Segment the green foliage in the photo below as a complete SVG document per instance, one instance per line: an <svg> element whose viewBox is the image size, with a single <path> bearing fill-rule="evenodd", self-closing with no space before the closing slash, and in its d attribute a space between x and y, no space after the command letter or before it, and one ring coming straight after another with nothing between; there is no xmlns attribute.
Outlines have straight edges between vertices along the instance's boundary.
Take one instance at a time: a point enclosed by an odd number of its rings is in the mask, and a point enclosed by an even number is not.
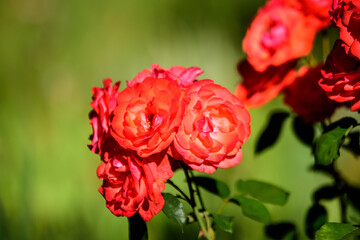
<svg viewBox="0 0 360 240"><path fill-rule="evenodd" d="M239 180L236 185L238 190L243 194L247 194L263 202L279 205L284 205L287 201L289 194L289 193L280 188L267 183L255 180L246 180L248 181Z"/></svg>
<svg viewBox="0 0 360 240"><path fill-rule="evenodd" d="M352 127L356 125L357 121L352 118L344 118L332 124L325 129L325 132L321 135L316 144L315 151L315 163L322 165L328 165L332 163L336 159L339 157L339 150L343 142L346 135Z"/></svg>
<svg viewBox="0 0 360 240"><path fill-rule="evenodd" d="M264 204L257 200L243 196L236 196L231 199L231 201L241 206L243 214L248 217L254 220L264 223L269 223L271 219L270 214L268 210L265 206Z"/></svg>
<svg viewBox="0 0 360 240"><path fill-rule="evenodd" d="M196 184L214 194L224 199L228 198L230 194L230 190L228 186L223 182L209 177L193 177L192 179Z"/></svg>
<svg viewBox="0 0 360 240"><path fill-rule="evenodd" d="M129 224L129 240L147 240L148 238L148 233L146 223L141 217L138 213L137 213L130 217L128 218Z"/></svg>
<svg viewBox="0 0 360 240"><path fill-rule="evenodd" d="M313 197L316 203L323 199L328 200L334 199L334 198L338 197L341 193L337 187L335 186L331 186L325 185L327 186L323 186L317 190L315 192L313 196Z"/></svg>
<svg viewBox="0 0 360 240"><path fill-rule="evenodd" d="M257 142L255 152L258 153L262 152L262 151L271 146L276 142L280 134L283 123L285 119L289 116L288 112L281 111L277 111L271 115L269 122L265 129L262 133L260 137Z"/></svg>
<svg viewBox="0 0 360 240"><path fill-rule="evenodd" d="M214 217L214 219L215 225L226 232L232 233L233 229L233 216L227 216L219 214L216 214Z"/></svg>
<svg viewBox="0 0 360 240"><path fill-rule="evenodd" d="M315 236L315 240L340 240L338 239L345 240L354 240L359 239L360 235L360 230L359 228L349 224L339 223L328 223L324 225L316 232Z"/></svg>
<svg viewBox="0 0 360 240"><path fill-rule="evenodd" d="M297 137L304 143L308 145L308 146L312 146L315 133L314 132L314 127L312 123L306 123L299 117L295 117L293 123L293 128Z"/></svg>
<svg viewBox="0 0 360 240"><path fill-rule="evenodd" d="M165 202L164 206L162 210L169 219L176 224L180 226L183 231L183 225L186 221L186 215L184 211L183 204L176 197L171 194L167 193L163 193L162 195L163 195Z"/></svg>

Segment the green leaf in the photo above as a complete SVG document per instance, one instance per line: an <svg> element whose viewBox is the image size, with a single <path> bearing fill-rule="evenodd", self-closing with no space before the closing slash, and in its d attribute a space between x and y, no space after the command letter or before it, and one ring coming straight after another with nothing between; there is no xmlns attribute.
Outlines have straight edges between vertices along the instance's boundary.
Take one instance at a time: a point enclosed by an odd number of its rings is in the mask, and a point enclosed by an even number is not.
<svg viewBox="0 0 360 240"><path fill-rule="evenodd" d="M312 146L313 141L314 137L314 128L312 123L305 123L300 117L296 117L293 122L293 128L297 137L304 143L310 146Z"/></svg>
<svg viewBox="0 0 360 240"><path fill-rule="evenodd" d="M351 128L357 124L356 120L352 118L344 118L330 125L326 130L320 137L317 142L315 148L315 163L322 165L328 165L332 163L336 159L339 157L339 150L341 146L344 141L345 136Z"/></svg>
<svg viewBox="0 0 360 240"><path fill-rule="evenodd" d="M235 196L232 200L232 202L234 202L241 206L243 214L248 217L254 220L264 223L269 223L270 221L270 215L267 209L264 204L254 199L249 198L242 196Z"/></svg>
<svg viewBox="0 0 360 240"><path fill-rule="evenodd" d="M164 206L162 210L169 219L173 222L178 225L183 229L183 225L186 221L186 215L184 211L183 204L176 197L171 194L167 193L163 193L163 195L165 202Z"/></svg>
<svg viewBox="0 0 360 240"><path fill-rule="evenodd" d="M147 240L148 238L148 233L146 223L137 212L133 216L128 218L129 224L129 239L132 240Z"/></svg>
<svg viewBox="0 0 360 240"><path fill-rule="evenodd" d="M360 188L349 186L351 185L346 185L345 187L345 191L347 195L347 197L349 201L358 212L360 212Z"/></svg>
<svg viewBox="0 0 360 240"><path fill-rule="evenodd" d="M356 229L351 232L347 234L343 237L342 236L341 240L359 240L360 238L360 229L358 228Z"/></svg>
<svg viewBox="0 0 360 240"><path fill-rule="evenodd" d="M297 238L296 228L294 224L287 222L280 222L282 223L270 224L272 225L267 225L265 229L266 236L267 236L272 239L281 240L296 240Z"/></svg>
<svg viewBox="0 0 360 240"><path fill-rule="evenodd" d="M334 198L338 197L341 193L337 187L333 186L323 186L317 190L316 191L313 196L313 197L316 203L323 199L328 200L334 199Z"/></svg>
<svg viewBox="0 0 360 240"><path fill-rule="evenodd" d="M321 227L320 230L317 231L315 235L315 240L339 240L339 239L344 240L357 239L355 238L348 238L353 236L350 235L353 234L358 234L359 237L359 228L349 224L339 223L327 223Z"/></svg>
<svg viewBox="0 0 360 240"><path fill-rule="evenodd" d="M230 193L230 189L229 188L224 182L208 177L193 177L193 182L212 193L219 196L224 199L229 197Z"/></svg>
<svg viewBox="0 0 360 240"><path fill-rule="evenodd" d="M289 193L280 188L270 184L263 182L255 180L246 180L248 181L239 180L236 185L237 185L237 189L242 193L247 194L263 202L265 202L278 205L284 205L287 201L289 194Z"/></svg>
<svg viewBox="0 0 360 240"><path fill-rule="evenodd" d="M216 214L214 218L214 221L217 227L218 227L226 232L232 233L233 225L233 216L228 216L217 214Z"/></svg>
<svg viewBox="0 0 360 240"><path fill-rule="evenodd" d="M269 122L265 129L262 133L258 141L257 141L255 153L259 153L263 151L265 149L273 145L277 140L280 134L283 122L289 116L289 112L280 111L272 114L270 118Z"/></svg>
<svg viewBox="0 0 360 240"><path fill-rule="evenodd" d="M315 233L321 226L327 222L328 218L327 212L325 208L321 205L319 204L315 204L309 209L306 218L306 232L307 236L311 239L313 239L315 235Z"/></svg>

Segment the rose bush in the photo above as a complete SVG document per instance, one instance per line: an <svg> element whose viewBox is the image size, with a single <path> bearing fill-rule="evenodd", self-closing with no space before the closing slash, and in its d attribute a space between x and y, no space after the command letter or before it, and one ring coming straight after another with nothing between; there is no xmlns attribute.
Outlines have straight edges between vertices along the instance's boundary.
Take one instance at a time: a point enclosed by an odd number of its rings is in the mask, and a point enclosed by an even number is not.
<svg viewBox="0 0 360 240"><path fill-rule="evenodd" d="M227 168L236 165L241 161L242 155L242 151L241 147L249 137L250 133L250 116L248 112L240 101L226 89L216 84L211 80L201 80L193 84L186 92L186 105L183 120L174 139L173 146L178 155L174 155L175 158L181 157L184 162L194 170L210 174L214 173L217 168Z"/></svg>
<svg viewBox="0 0 360 240"><path fill-rule="evenodd" d="M322 121L327 118L331 116L336 108L339 104L334 101L330 100L325 93L318 84L317 84L321 77L320 70L322 66L321 64L317 66L312 68L305 66L298 70L297 76L295 81L285 89L284 94L285 92L284 102L291 107L293 111L301 117L304 121L309 123Z"/></svg>
<svg viewBox="0 0 360 240"><path fill-rule="evenodd" d="M331 21L339 28L340 38L343 42L342 44L345 49L346 53L360 60L360 2L357 0L334 0L333 5L331 12Z"/></svg>
<svg viewBox="0 0 360 240"><path fill-rule="evenodd" d="M157 65L152 65L152 70L145 70L136 76L123 91L118 92L119 82L110 87L111 79L104 80L104 88L93 88L94 100L91 105L94 109L89 116L94 132L92 139L91 150L100 155L102 162L98 168L97 175L104 182L99 190L106 200L106 205L114 215L132 217L136 212L146 221L150 220L154 215L160 212L164 205L164 199L161 193L165 187L165 181L172 177L174 169L181 168L188 172L189 167L201 172L212 173L218 168L226 168L236 165L241 161L242 153L241 147L248 138L250 133L250 117L240 100L224 88L216 84L211 80L194 80L203 71L195 67L189 68L175 66L167 70L161 68ZM178 164L182 161L189 166Z"/></svg>
<svg viewBox="0 0 360 240"><path fill-rule="evenodd" d="M247 56L248 61L256 71L261 72L265 71L270 66L279 66L288 61L293 60L306 55L311 51L313 45L313 41L317 31L317 28L314 24L312 19L297 9L285 6L278 4L280 5L269 5L264 7L259 10L255 18L248 29L243 40L243 49Z"/></svg>
<svg viewBox="0 0 360 240"><path fill-rule="evenodd" d="M293 82L295 78L295 71L296 61L287 62L277 67L273 66L269 66L264 72L259 72L254 69L252 65L250 65L248 61L244 60L239 63L237 68L240 75L242 76L243 80L240 84L238 84L235 90L235 95L243 102L246 107L250 108L255 107L259 107L263 105L277 96L285 87Z"/></svg>
<svg viewBox="0 0 360 240"><path fill-rule="evenodd" d="M335 42L333 49L327 58L325 65L321 71L323 77L319 80L319 84L326 93L329 98L335 101L340 102L349 102L351 106L351 111L360 111L360 62L354 58L347 55L343 47L341 46L342 42L339 40Z"/></svg>
<svg viewBox="0 0 360 240"><path fill-rule="evenodd" d="M163 78L154 78L148 77L143 82L135 84L131 87L125 89L117 96L117 106L114 111L114 115L111 126L111 134L121 147L127 149L135 151L141 157L148 157L153 154L161 152L170 145L182 120L184 108L182 99L185 92L181 90L176 81Z"/></svg>

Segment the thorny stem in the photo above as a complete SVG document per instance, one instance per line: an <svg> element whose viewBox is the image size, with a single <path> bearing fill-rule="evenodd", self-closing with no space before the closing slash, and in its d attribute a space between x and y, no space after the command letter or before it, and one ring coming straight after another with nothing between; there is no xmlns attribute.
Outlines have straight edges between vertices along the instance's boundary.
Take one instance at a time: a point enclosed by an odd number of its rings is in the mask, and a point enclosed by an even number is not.
<svg viewBox="0 0 360 240"><path fill-rule="evenodd" d="M167 183L168 183L178 191L184 198L187 202L191 204L191 200L190 199L178 186L169 179L168 178Z"/></svg>

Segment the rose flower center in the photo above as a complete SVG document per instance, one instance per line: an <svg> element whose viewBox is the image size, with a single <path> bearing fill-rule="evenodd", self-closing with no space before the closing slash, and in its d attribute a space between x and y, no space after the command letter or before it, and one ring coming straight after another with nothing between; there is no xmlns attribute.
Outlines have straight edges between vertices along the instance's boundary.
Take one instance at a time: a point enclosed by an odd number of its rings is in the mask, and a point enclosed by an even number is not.
<svg viewBox="0 0 360 240"><path fill-rule="evenodd" d="M267 31L264 32L262 36L261 42L264 47L271 50L272 51L274 51L286 41L287 37L287 31L286 26L280 22L276 20L273 20L273 21L268 28Z"/></svg>

